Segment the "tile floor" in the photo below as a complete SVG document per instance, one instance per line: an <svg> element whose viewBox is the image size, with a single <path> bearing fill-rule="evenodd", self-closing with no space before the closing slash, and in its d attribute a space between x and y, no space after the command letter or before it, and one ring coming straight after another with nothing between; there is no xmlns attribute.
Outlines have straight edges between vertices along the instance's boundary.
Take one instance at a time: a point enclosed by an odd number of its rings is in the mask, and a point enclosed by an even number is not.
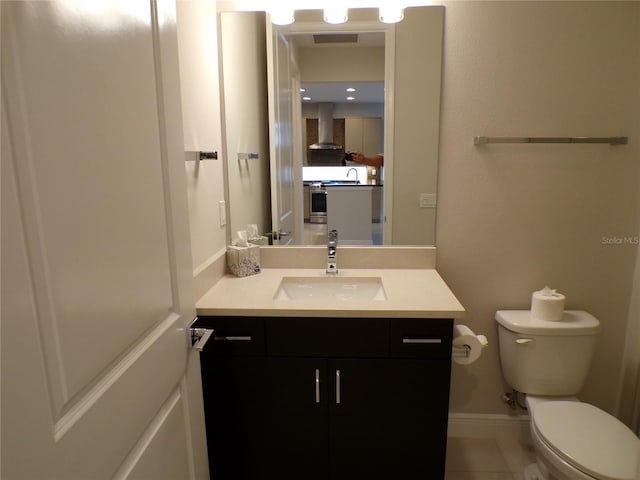
<svg viewBox="0 0 640 480"><path fill-rule="evenodd" d="M464 438L450 437L448 440L446 470L445 480L524 480L523 469L535 461L535 455L532 445L525 441L519 439L471 438Z"/></svg>

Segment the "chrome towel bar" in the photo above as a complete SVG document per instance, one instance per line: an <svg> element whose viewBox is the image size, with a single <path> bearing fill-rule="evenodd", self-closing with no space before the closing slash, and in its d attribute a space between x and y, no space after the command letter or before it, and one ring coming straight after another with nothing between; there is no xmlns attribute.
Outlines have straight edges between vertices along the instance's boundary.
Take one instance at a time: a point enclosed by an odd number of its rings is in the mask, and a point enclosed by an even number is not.
<svg viewBox="0 0 640 480"><path fill-rule="evenodd" d="M476 136L474 139L474 145L484 145L490 143L550 143L571 144L575 143L590 144L602 144L619 145L628 144L628 136L616 137L498 137Z"/></svg>

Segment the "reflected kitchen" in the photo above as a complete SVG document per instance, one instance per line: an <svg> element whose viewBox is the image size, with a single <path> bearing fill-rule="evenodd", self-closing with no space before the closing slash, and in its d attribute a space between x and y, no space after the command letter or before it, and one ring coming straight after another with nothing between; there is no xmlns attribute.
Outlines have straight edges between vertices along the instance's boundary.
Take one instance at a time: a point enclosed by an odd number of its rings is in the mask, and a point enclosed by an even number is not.
<svg viewBox="0 0 640 480"><path fill-rule="evenodd" d="M382 227L383 169L359 164L352 160L352 152L364 152L369 155L382 151L382 121L380 117L349 117L349 108L344 112L347 118L335 118L333 103L323 102L315 104L303 104L303 113L306 118L303 176L304 222L304 244L325 244L327 231L335 229L340 233L340 244L363 245L382 244ZM310 99L314 88L313 84L304 88L304 98ZM355 94L358 88L341 86L334 87L336 91L343 90Z"/></svg>

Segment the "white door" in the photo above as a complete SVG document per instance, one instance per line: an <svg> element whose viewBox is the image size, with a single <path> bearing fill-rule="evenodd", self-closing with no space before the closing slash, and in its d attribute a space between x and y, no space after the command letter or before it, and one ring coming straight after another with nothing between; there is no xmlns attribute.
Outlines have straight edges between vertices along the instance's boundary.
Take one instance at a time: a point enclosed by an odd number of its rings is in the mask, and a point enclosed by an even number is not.
<svg viewBox="0 0 640 480"><path fill-rule="evenodd" d="M295 226L294 201L294 181L296 177L294 170L294 138L292 104L292 90L293 86L290 56L290 46L283 34L273 29L269 16L267 16L267 61L268 79L271 177L272 228L274 232L274 244L284 245L292 243ZM279 240L275 240L275 233L284 234Z"/></svg>
<svg viewBox="0 0 640 480"><path fill-rule="evenodd" d="M111 1L64 0L48 2L1 2L2 91L1 288L2 302L1 371L2 391L2 479L96 479L109 478L168 479L208 478L198 354L188 346L185 329L195 315L185 187L174 4L168 1Z"/></svg>

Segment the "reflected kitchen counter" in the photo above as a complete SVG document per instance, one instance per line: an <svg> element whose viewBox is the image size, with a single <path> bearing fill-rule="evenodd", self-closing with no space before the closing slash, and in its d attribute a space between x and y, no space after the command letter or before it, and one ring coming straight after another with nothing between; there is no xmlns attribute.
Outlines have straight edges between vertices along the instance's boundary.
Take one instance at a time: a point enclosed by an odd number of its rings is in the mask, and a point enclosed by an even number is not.
<svg viewBox="0 0 640 480"><path fill-rule="evenodd" d="M383 184L376 180L368 180L363 182L361 181L357 182L353 181L344 181L340 180L332 181L324 180L326 181L304 181L302 186L309 187L317 185L328 187L326 186L362 186L383 187Z"/></svg>

